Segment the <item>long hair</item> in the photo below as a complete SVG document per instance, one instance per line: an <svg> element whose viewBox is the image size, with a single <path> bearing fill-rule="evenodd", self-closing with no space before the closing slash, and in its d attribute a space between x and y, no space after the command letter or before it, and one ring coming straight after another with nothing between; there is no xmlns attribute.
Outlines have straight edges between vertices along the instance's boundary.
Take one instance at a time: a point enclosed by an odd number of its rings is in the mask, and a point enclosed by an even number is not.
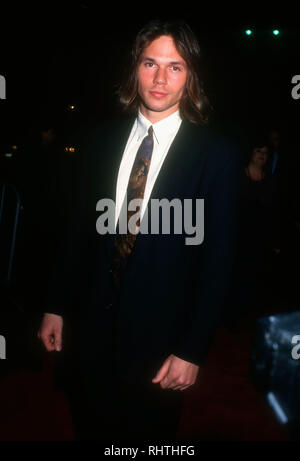
<svg viewBox="0 0 300 461"><path fill-rule="evenodd" d="M200 48L196 36L188 25L183 21L166 22L159 20L154 20L144 26L137 35L131 51L131 61L125 72L123 80L118 90L119 100L125 111L137 113L140 103L140 98L138 92L137 72L143 50L154 40L162 36L170 36L174 41L177 51L186 62L188 69L187 81L179 105L180 114L182 118L197 124L203 124L207 123L211 107L204 90L202 80L200 76Z"/></svg>

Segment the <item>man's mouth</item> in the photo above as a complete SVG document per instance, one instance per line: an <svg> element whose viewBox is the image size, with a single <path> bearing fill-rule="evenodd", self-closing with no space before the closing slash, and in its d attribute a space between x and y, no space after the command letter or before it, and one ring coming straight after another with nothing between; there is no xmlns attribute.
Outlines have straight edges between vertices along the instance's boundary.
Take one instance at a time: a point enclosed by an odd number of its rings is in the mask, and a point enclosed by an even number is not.
<svg viewBox="0 0 300 461"><path fill-rule="evenodd" d="M150 91L150 94L154 97L159 99L164 97L167 96L167 93L160 92L156 91Z"/></svg>

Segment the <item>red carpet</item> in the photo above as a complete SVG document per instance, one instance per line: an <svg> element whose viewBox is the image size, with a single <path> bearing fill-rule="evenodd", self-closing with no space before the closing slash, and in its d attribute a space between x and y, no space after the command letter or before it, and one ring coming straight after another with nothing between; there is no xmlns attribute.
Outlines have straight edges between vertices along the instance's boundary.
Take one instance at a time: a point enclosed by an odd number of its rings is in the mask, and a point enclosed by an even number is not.
<svg viewBox="0 0 300 461"><path fill-rule="evenodd" d="M281 441L290 439L288 434L284 427L278 423L270 409L249 380L250 338L249 330L234 334L222 329L218 333L214 346L211 350L205 370L195 386L187 394L180 429L180 433L184 436L198 437L205 440L254 441Z"/></svg>
<svg viewBox="0 0 300 461"><path fill-rule="evenodd" d="M283 427L276 422L272 412L250 382L248 376L250 345L250 333L244 329L237 334L220 328L214 345L211 350L207 364L196 385L187 392L180 429L180 435L187 438L197 437L202 440L263 441L276 441L289 440L289 436ZM0 380L0 441L69 441L74 439L72 424L68 403L63 391L56 389L53 378L54 355L46 355L42 373L21 369Z"/></svg>

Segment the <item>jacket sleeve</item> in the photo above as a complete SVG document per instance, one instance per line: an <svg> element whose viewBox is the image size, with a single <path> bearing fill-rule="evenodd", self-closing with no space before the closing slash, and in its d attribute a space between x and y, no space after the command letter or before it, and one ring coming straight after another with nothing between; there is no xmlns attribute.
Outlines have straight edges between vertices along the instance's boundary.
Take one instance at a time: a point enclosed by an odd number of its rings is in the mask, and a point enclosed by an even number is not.
<svg viewBox="0 0 300 461"><path fill-rule="evenodd" d="M43 312L64 316L70 311L78 293L80 277L81 263L83 251L82 246L85 239L81 239L79 224L72 218L63 231L58 244L46 290L43 306Z"/></svg>
<svg viewBox="0 0 300 461"><path fill-rule="evenodd" d="M242 166L240 151L231 148L229 152L225 151L224 159L220 160L221 166L211 165L209 192L204 201L204 239L201 245L195 249L195 266L197 283L194 295L191 300L189 318L183 335L173 353L184 360L199 365L204 364L211 346L222 315L226 297L229 291L231 281L237 237L240 196L240 189Z"/></svg>
<svg viewBox="0 0 300 461"><path fill-rule="evenodd" d="M77 165L73 172L73 180L76 187L70 188L71 182L66 181L66 175L68 166L61 171L60 185L58 197L57 211L57 242L56 249L42 307L42 312L51 313L63 316L69 314L73 310L77 300L82 282L82 278L84 274L84 257L88 240L86 236L86 217L85 213L86 205L86 196L88 169L88 162L86 156L86 148L78 159Z"/></svg>

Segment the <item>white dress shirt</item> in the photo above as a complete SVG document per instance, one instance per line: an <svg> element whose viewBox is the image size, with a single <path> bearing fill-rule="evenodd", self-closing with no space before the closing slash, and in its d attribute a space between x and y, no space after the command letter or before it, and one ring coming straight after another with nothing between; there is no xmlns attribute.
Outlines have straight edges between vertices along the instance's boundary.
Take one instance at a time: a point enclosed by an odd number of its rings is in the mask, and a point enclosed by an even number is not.
<svg viewBox="0 0 300 461"><path fill-rule="evenodd" d="M182 121L178 110L169 116L153 124L139 111L138 115L134 123L126 146L121 161L118 175L116 193L116 203L115 224L116 225L125 196L132 167L139 147L145 136L147 136L149 127L153 125L154 141L152 156L145 189L141 212L141 217L143 216L155 182L162 165L166 157L172 142L177 133Z"/></svg>

